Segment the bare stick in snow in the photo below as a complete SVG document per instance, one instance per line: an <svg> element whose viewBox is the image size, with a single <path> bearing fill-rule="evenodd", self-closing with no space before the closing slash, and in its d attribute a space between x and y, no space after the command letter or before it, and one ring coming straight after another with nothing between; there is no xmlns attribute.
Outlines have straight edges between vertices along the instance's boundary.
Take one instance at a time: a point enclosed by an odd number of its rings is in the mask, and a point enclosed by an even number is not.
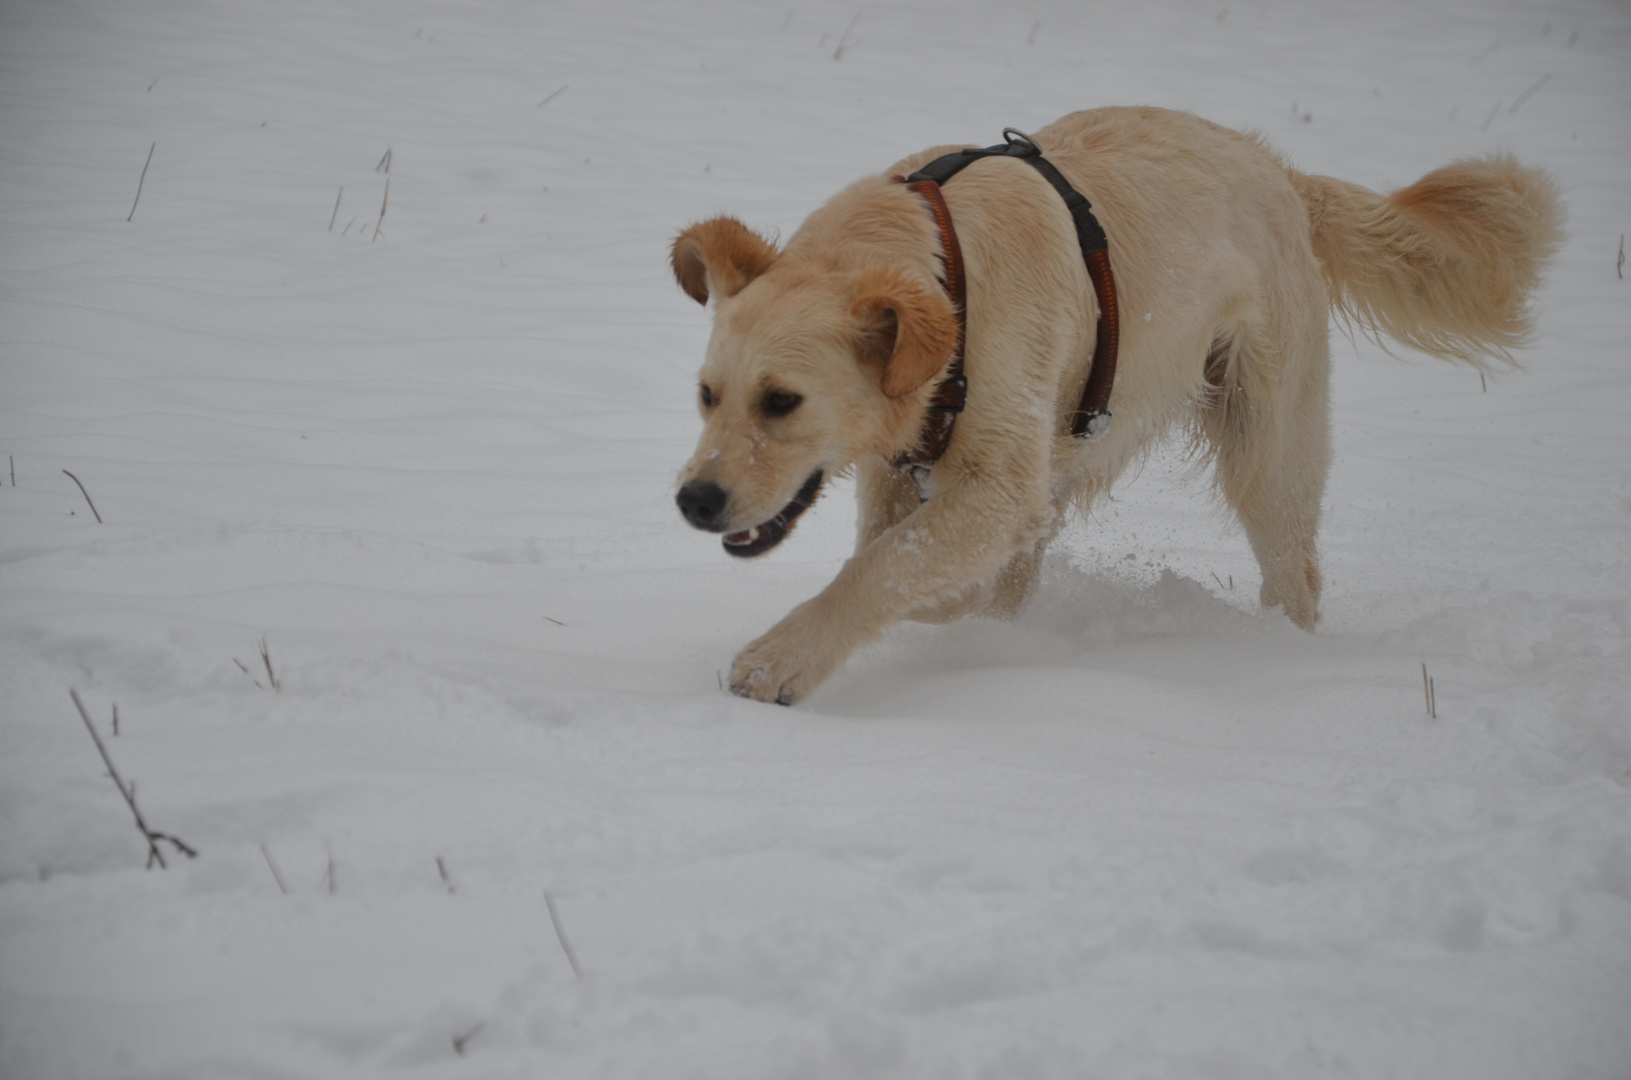
<svg viewBox="0 0 1631 1080"><path fill-rule="evenodd" d="M388 207L389 185L391 181L387 178L385 188L381 212L374 231L371 242L378 240L382 232L383 221Z"/></svg>
<svg viewBox="0 0 1631 1080"><path fill-rule="evenodd" d="M1224 586L1224 584L1221 578L1218 577L1214 571L1212 575L1214 579L1219 585L1221 590Z"/></svg>
<svg viewBox="0 0 1631 1080"><path fill-rule="evenodd" d="M569 88L569 84L565 84L545 97L535 108L542 108L557 97L564 93Z"/></svg>
<svg viewBox="0 0 1631 1080"><path fill-rule="evenodd" d="M387 150L376 167L376 172L389 173L392 161L392 150L389 144Z"/></svg>
<svg viewBox="0 0 1631 1080"><path fill-rule="evenodd" d="M147 89L147 92L151 92L152 89L156 86L158 81L161 81L156 77Z"/></svg>
<svg viewBox="0 0 1631 1080"><path fill-rule="evenodd" d="M479 1022L462 1034L452 1036L452 1044L457 1055L463 1056L468 1043L485 1028L485 1022Z"/></svg>
<svg viewBox="0 0 1631 1080"><path fill-rule="evenodd" d="M1529 98L1546 84L1552 77L1552 72L1546 72L1518 98L1508 110L1510 116L1515 114L1518 110Z"/></svg>
<svg viewBox="0 0 1631 1080"><path fill-rule="evenodd" d="M1492 107L1481 128L1481 133L1487 133L1491 124L1498 114L1502 103L1498 100Z"/></svg>
<svg viewBox="0 0 1631 1080"><path fill-rule="evenodd" d="M16 487L15 466L14 456L8 455L8 459L10 468L10 472L11 486ZM1623 235L1622 233L1621 246L1622 264L1623 262Z"/></svg>
<svg viewBox="0 0 1631 1080"><path fill-rule="evenodd" d="M103 522L92 501L84 485L72 472L65 469L62 471L73 480L80 489L86 500L92 510L96 520L99 524Z"/></svg>
<svg viewBox="0 0 1631 1080"><path fill-rule="evenodd" d="M576 978L582 978L582 971L574 951L567 938L553 897L550 891L545 890L544 896L556 935Z"/></svg>
<svg viewBox="0 0 1631 1080"><path fill-rule="evenodd" d="M327 231L331 232L337 219L338 210L339 210L343 196L343 185L340 186L336 201Z"/></svg>
<svg viewBox="0 0 1631 1080"><path fill-rule="evenodd" d="M270 684L276 692L281 692L281 682L275 674L269 655L269 649L266 640L263 636L259 644L260 654L267 672Z"/></svg>
<svg viewBox="0 0 1631 1080"><path fill-rule="evenodd" d="M144 184L146 175L156 148L156 140L150 147L150 151L141 174L138 185L138 190L134 199L131 212L127 217L127 223L132 222Z"/></svg>
<svg viewBox="0 0 1631 1080"><path fill-rule="evenodd" d="M1436 702L1434 682L1428 673L1427 665L1422 661L1422 672L1425 704L1427 713L1430 718L1436 719Z"/></svg>
<svg viewBox="0 0 1631 1080"><path fill-rule="evenodd" d="M108 770L109 774L133 814L137 827L149 844L148 869L156 862L162 868L168 867L159 845L161 841L170 843L174 849L190 858L197 858L197 851L176 837L151 829L146 823L136 803L134 783L127 784L120 776L76 689L70 688L70 695Z"/></svg>
<svg viewBox="0 0 1631 1080"><path fill-rule="evenodd" d="M446 867L444 860L441 856L437 856L435 860L439 875L449 894L456 894L457 890Z"/></svg>
<svg viewBox="0 0 1631 1080"><path fill-rule="evenodd" d="M290 895L290 891L275 862L267 845L262 843L260 849L271 873L282 894L286 896Z"/></svg>
<svg viewBox="0 0 1631 1080"><path fill-rule="evenodd" d="M841 36L833 55L834 61L841 60L848 43L850 34L861 16L861 10L858 9Z"/></svg>
<svg viewBox="0 0 1631 1080"><path fill-rule="evenodd" d="M354 225L356 220L355 216L352 216L344 230L342 232L342 237L348 234L350 228Z"/></svg>

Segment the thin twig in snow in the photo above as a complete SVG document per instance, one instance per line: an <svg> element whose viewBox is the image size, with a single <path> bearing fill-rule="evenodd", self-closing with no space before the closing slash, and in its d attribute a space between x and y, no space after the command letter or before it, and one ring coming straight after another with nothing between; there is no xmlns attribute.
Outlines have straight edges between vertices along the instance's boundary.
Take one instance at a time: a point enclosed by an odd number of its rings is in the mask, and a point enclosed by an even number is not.
<svg viewBox="0 0 1631 1080"><path fill-rule="evenodd" d="M10 472L11 486L16 487L15 466L14 456L8 455L8 459L10 468ZM1623 234L1622 236L1621 252L1622 254L1622 264L1623 262Z"/></svg>
<svg viewBox="0 0 1631 1080"><path fill-rule="evenodd" d="M328 227L328 231L332 232L333 227L337 219L338 210L340 207L343 196L343 185L340 186L333 212L331 215L331 220Z"/></svg>
<svg viewBox="0 0 1631 1080"><path fill-rule="evenodd" d="M457 891L455 886L446 867L444 860L441 856L437 856L435 860L439 875L449 894L455 894Z"/></svg>
<svg viewBox="0 0 1631 1080"><path fill-rule="evenodd" d="M281 683L275 673L269 654L269 648L266 640L263 636L259 644L260 654L267 672L270 684L275 692L281 692Z"/></svg>
<svg viewBox="0 0 1631 1080"><path fill-rule="evenodd" d="M453 1035L452 1044L457 1055L463 1056L467 1045L473 1038L485 1028L485 1022L479 1022L461 1035Z"/></svg>
<svg viewBox="0 0 1631 1080"><path fill-rule="evenodd" d="M1625 234L1621 233L1620 238L1616 267L1617 279L1623 280L1623 267L1626 261L1625 250ZM15 486L15 477L13 472L13 486Z"/></svg>
<svg viewBox="0 0 1631 1080"><path fill-rule="evenodd" d="M160 79L156 77L147 89L147 92L151 92L151 91L157 84Z"/></svg>
<svg viewBox="0 0 1631 1080"><path fill-rule="evenodd" d="M139 179L138 190L134 199L131 212L127 217L127 223L132 222L144 184L146 175L156 148L156 140L150 147L150 151Z"/></svg>
<svg viewBox="0 0 1631 1080"><path fill-rule="evenodd" d="M569 88L569 84L565 84L545 97L535 108L542 108L557 97L564 93Z"/></svg>
<svg viewBox="0 0 1631 1080"><path fill-rule="evenodd" d="M112 733L117 738L120 734L119 710L116 702L112 704Z"/></svg>
<svg viewBox="0 0 1631 1080"><path fill-rule="evenodd" d="M1436 719L1436 698L1433 678L1429 676L1426 663L1422 662L1422 670L1425 704L1427 713L1430 718Z"/></svg>
<svg viewBox="0 0 1631 1080"><path fill-rule="evenodd" d="M841 60L848 43L850 34L860 17L862 12L858 9L841 36L833 55L834 61Z"/></svg>
<svg viewBox="0 0 1631 1080"><path fill-rule="evenodd" d="M1518 98L1508 110L1509 115L1514 115L1523 104L1552 78L1552 72L1546 72Z"/></svg>
<svg viewBox="0 0 1631 1080"><path fill-rule="evenodd" d="M371 241L377 241L381 234L383 222L388 206L388 201L390 180L387 177L382 204L381 213L377 222Z"/></svg>
<svg viewBox="0 0 1631 1080"><path fill-rule="evenodd" d="M275 862L267 845L262 843L260 849L272 875L282 894L286 896L290 895L290 891Z"/></svg>
<svg viewBox="0 0 1631 1080"><path fill-rule="evenodd" d="M1498 114L1500 110L1502 102L1498 100L1492 107L1481 128L1481 133L1487 133L1490 126Z"/></svg>
<svg viewBox="0 0 1631 1080"><path fill-rule="evenodd" d="M73 480L82 492L92 510L96 520L99 524L103 522L92 501L83 483L70 471L64 469L63 472Z"/></svg>
<svg viewBox="0 0 1631 1080"><path fill-rule="evenodd" d="M149 844L148 869L156 862L162 868L168 868L159 845L160 841L168 842L179 852L190 858L197 858L197 851L176 837L153 830L146 823L136 803L134 782L127 784L120 776L99 734L75 688L70 688L70 695L108 770L109 774L133 814L137 827Z"/></svg>
<svg viewBox="0 0 1631 1080"><path fill-rule="evenodd" d="M549 890L545 890L544 897L559 942L574 973L575 977L582 979L582 971L574 951L567 938L553 897Z"/></svg>
<svg viewBox="0 0 1631 1080"><path fill-rule="evenodd" d="M376 172L381 172L389 174L392 161L392 150L389 144L387 150L376 167Z"/></svg>

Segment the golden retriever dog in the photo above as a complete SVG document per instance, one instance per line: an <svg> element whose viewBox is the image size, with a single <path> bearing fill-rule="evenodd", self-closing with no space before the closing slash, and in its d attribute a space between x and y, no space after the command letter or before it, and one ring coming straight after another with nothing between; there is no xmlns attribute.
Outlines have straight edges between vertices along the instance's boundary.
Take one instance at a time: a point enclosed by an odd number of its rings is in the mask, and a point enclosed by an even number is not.
<svg viewBox="0 0 1631 1080"><path fill-rule="evenodd" d="M1120 348L1108 430L1089 439L1071 437L1069 424L1092 363L1099 311L1069 210L1047 180L1025 162L997 157L975 161L942 188L966 263L966 402L946 450L920 486L890 462L919 441L929 403L958 343L958 319L946 289L941 232L927 198L897 180L956 147L929 149L847 187L811 215L781 250L730 216L687 227L672 243L672 271L690 297L714 305L714 326L698 382L703 434L679 477L678 506L694 526L722 535L728 552L752 556L777 545L826 479L854 470L859 506L856 551L829 585L740 652L729 676L734 693L767 702L796 703L891 622L1016 612L1033 586L1043 551L1072 507L1085 511L1143 451L1181 424L1212 459L1222 498L1239 518L1262 572L1260 600L1311 631L1322 587L1315 541L1330 458L1328 332L1332 308L1360 327L1436 356L1477 365L1506 361L1531 330L1527 299L1562 234L1559 195L1547 176L1503 156L1457 161L1386 197L1344 181L1296 172L1261 140L1183 113L1151 108L1109 108L1074 113L1035 133L1034 143L1091 205L1107 236L1120 307Z"/></svg>

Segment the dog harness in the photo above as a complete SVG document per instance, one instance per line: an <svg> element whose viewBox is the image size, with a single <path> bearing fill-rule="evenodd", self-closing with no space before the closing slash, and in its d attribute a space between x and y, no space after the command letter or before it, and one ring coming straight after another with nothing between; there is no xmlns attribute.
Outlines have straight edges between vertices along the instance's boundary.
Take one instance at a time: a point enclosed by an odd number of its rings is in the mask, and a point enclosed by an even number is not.
<svg viewBox="0 0 1631 1080"><path fill-rule="evenodd" d="M1092 441L1107 432L1111 415L1108 404L1114 380L1119 338L1119 308L1105 231L1092 213L1090 201L1074 189L1029 136L1013 128L1005 128L1003 144L980 149L965 149L937 158L909 176L893 178L927 199L941 233L946 277L944 285L954 307L958 324L957 342L945 375L932 397L917 446L893 458L890 465L912 477L923 499L927 499L926 483L930 470L947 449L956 418L966 404L967 380L963 371L966 336L966 279L960 245L940 186L976 160L988 157L1014 157L1036 169L1062 197L1073 218L1078 239L1100 311L1092 364L1079 406L1070 419L1072 436Z"/></svg>

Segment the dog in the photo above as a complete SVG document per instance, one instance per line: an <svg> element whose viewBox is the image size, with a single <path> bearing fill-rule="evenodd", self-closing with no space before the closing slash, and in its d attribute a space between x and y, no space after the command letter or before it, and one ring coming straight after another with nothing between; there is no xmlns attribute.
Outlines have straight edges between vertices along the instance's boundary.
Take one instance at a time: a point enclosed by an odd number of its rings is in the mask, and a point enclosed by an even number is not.
<svg viewBox="0 0 1631 1080"><path fill-rule="evenodd" d="M1262 140L1185 113L1152 108L1107 108L1073 113L1027 137L1089 202L1105 233L1119 301L1119 361L1107 430L1091 439L1072 438L1068 420L1093 363L1101 312L1066 203L1038 170L1002 156L974 162L941 189L966 263L965 403L944 453L918 481L892 463L920 443L928 410L959 344L958 312L947 293L944 238L928 198L898 180L958 147L928 149L847 187L811 215L781 249L730 216L684 228L671 244L671 268L683 291L715 312L698 391L704 427L695 452L679 475L678 507L692 526L721 535L730 553L754 556L778 545L828 477L854 472L859 508L856 550L831 583L738 654L729 681L736 695L787 705L803 699L857 649L897 620L944 621L977 612L1010 617L1032 591L1043 552L1073 507L1085 512L1134 459L1178 425L1212 461L1221 498L1240 520L1262 572L1260 601L1308 631L1318 622L1321 584L1316 538L1329 462L1329 327L1332 309L1366 333L1478 368L1511 360L1532 329L1528 301L1563 233L1559 191L1545 173L1503 156L1457 161L1386 197L1341 180L1297 172Z"/></svg>

